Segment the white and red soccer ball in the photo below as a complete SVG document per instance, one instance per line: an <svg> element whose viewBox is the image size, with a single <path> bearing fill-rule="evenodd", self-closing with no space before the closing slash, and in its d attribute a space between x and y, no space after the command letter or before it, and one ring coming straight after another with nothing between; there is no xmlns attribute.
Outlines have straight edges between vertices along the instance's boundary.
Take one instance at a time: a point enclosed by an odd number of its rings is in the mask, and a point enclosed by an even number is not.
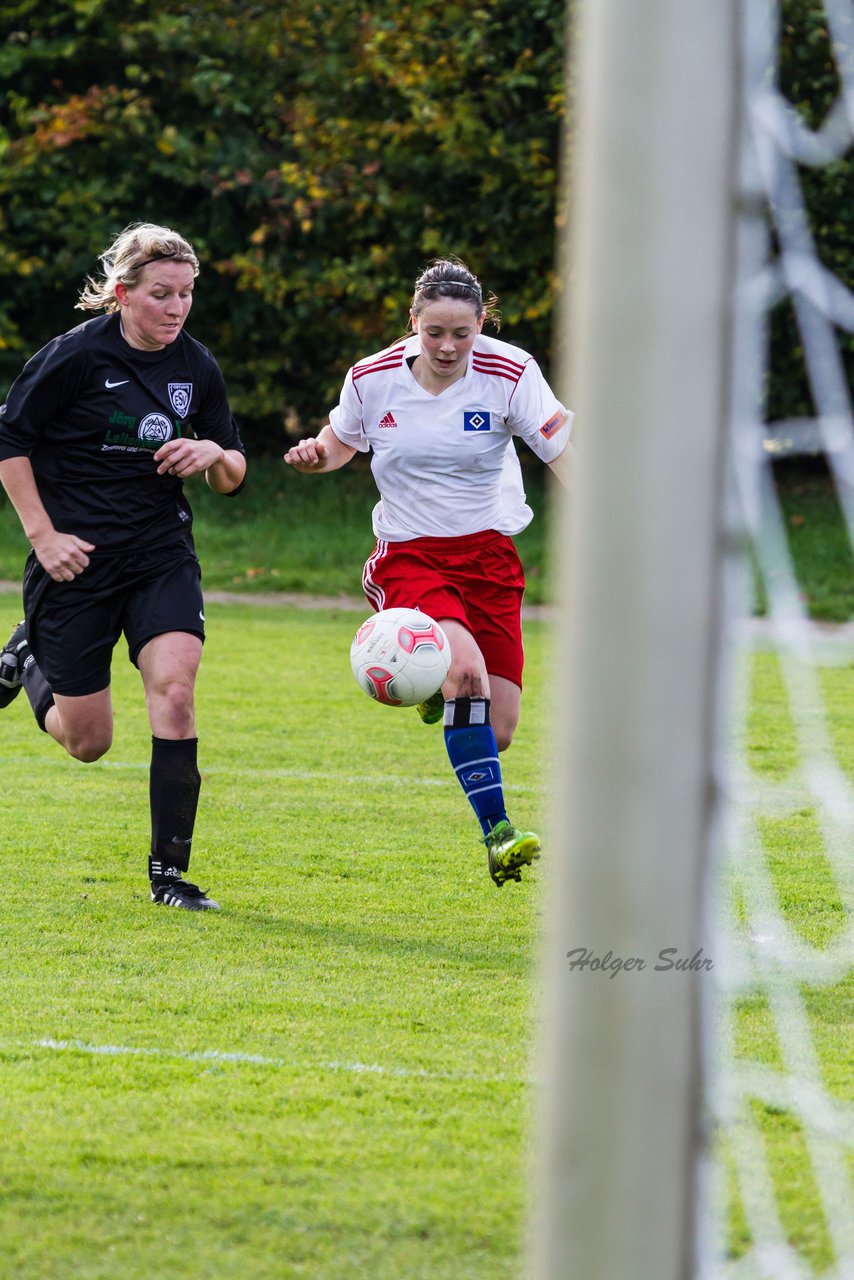
<svg viewBox="0 0 854 1280"><path fill-rule="evenodd" d="M351 667L360 686L370 697L386 705L410 707L424 702L439 690L447 675L451 661L450 645L446 634L437 622L419 610L407 608L394 608L375 613L360 626L352 642L350 653Z"/></svg>

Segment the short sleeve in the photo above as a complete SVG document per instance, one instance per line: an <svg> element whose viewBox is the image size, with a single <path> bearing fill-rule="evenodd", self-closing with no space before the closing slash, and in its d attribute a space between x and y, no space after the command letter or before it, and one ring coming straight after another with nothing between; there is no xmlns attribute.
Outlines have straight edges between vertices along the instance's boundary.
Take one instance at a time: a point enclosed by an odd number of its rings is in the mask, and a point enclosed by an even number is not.
<svg viewBox="0 0 854 1280"><path fill-rule="evenodd" d="M84 362L77 342L65 335L53 340L31 358L11 387L5 402L0 408L0 460L28 455L45 427L77 396L84 371Z"/></svg>
<svg viewBox="0 0 854 1280"><path fill-rule="evenodd" d="M569 441L574 416L556 397L535 360L531 359L527 363L511 398L507 422L511 431L522 439L543 462L549 463L561 454Z"/></svg>
<svg viewBox="0 0 854 1280"><path fill-rule="evenodd" d="M361 452L368 452L369 444L364 433L362 403L353 381L353 370L348 371L339 401L330 413L329 419L333 432L340 441L349 447Z"/></svg>
<svg viewBox="0 0 854 1280"><path fill-rule="evenodd" d="M245 454L245 449L229 404L224 377L215 358L206 351L207 374L204 397L192 420L192 427L197 437L212 439L223 448L236 451Z"/></svg>

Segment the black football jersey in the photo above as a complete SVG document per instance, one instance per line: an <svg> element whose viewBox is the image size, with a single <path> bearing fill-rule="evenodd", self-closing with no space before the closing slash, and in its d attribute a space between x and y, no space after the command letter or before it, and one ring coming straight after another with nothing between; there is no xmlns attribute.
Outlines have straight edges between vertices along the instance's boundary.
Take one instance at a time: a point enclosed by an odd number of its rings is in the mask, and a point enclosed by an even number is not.
<svg viewBox="0 0 854 1280"><path fill-rule="evenodd" d="M118 312L90 320L51 341L28 361L0 409L0 460L29 455L42 501L58 531L75 534L93 543L97 553L113 553L165 544L190 527L192 516L180 478L157 475L153 454L167 440L186 435L212 439L224 448L245 452L228 401L221 371L210 352L185 332L159 352L131 348L122 337Z"/></svg>

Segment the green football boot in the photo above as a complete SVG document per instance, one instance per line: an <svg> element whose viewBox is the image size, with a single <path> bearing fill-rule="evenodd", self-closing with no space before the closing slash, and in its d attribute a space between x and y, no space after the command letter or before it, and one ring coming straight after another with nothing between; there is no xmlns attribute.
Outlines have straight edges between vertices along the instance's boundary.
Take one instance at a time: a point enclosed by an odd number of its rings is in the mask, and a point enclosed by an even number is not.
<svg viewBox="0 0 854 1280"><path fill-rule="evenodd" d="M441 689L440 689L424 702L417 705L418 712L423 722L427 724L435 724L443 718L445 700Z"/></svg>
<svg viewBox="0 0 854 1280"><path fill-rule="evenodd" d="M495 884L500 888L508 880L521 881L520 868L530 864L540 856L540 839L534 832L517 830L506 820L502 820L493 828L485 839L488 855L489 872Z"/></svg>

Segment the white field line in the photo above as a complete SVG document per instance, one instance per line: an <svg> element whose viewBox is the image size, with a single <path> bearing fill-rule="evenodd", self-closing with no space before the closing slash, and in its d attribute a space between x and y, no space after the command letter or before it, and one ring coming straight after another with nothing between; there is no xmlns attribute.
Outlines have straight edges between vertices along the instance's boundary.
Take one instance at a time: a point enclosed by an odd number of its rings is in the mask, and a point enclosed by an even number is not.
<svg viewBox="0 0 854 1280"><path fill-rule="evenodd" d="M267 1067L277 1070L288 1070L303 1074L311 1072L340 1072L358 1074L368 1074L405 1079L442 1080L454 1081L471 1080L486 1084L501 1083L516 1085L530 1085L534 1080L513 1078L501 1073L488 1076L477 1072L441 1072L417 1068L391 1067L370 1063L332 1061L315 1063L299 1063L280 1058L248 1053L214 1050L192 1051L180 1051L154 1047L138 1047L106 1044L98 1045L76 1040L59 1040L45 1038L32 1041L31 1046L56 1052L72 1052L95 1056L159 1057L164 1059L206 1063L231 1063Z"/></svg>
<svg viewBox="0 0 854 1280"><path fill-rule="evenodd" d="M327 783L335 786L352 785L363 787L424 787L429 788L453 785L454 780L451 774L444 778L412 777L405 774L360 775L280 769L258 769L227 765L219 766L200 763L201 776L225 775L234 778L284 779L312 783ZM104 759L86 766L87 773L110 769L148 771L150 767L149 761L121 761ZM539 795L544 788L505 781L503 785L506 793L530 794ZM38 768L52 765L67 766L69 761L63 756L39 759ZM21 763L20 757L0 757L0 763Z"/></svg>

